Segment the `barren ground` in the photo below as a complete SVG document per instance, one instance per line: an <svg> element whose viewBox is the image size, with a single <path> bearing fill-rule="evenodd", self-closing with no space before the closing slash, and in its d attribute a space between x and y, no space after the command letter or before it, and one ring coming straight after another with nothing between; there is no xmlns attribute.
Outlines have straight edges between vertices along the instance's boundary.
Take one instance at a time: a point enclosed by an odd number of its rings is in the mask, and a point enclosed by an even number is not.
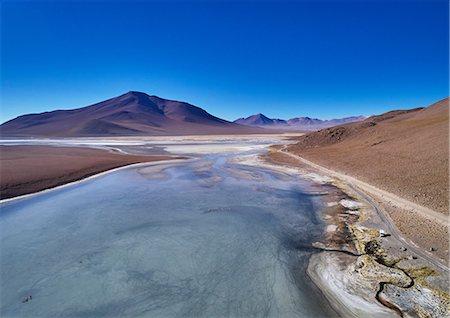
<svg viewBox="0 0 450 318"><path fill-rule="evenodd" d="M82 179L98 173L125 165L162 160L173 159L173 157L165 156L148 156L126 155L98 149L71 147L37 146L32 146L24 145L22 146L0 146L0 185L1 199L9 198L39 191Z"/></svg>
<svg viewBox="0 0 450 318"><path fill-rule="evenodd" d="M448 99L445 99L427 108L405 112L394 112L372 117L361 123L340 126L324 130L296 138L297 143L288 147L289 151L315 163L335 171L350 175L356 178L418 204L448 215L449 211L449 172L448 167L449 161L449 128Z"/></svg>

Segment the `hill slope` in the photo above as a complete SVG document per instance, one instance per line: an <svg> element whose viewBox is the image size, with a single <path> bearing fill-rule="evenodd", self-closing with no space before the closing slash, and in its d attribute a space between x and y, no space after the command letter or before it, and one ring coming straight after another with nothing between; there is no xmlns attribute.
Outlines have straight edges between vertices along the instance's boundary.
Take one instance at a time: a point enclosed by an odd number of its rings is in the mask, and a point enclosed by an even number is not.
<svg viewBox="0 0 450 318"><path fill-rule="evenodd" d="M129 92L120 96L86 107L70 110L60 110L36 114L23 115L0 125L1 136L99 136L122 135L170 135L203 134L252 133L262 132L262 129L258 129L247 127L221 119L212 115L200 108L183 102L168 100L138 92Z"/></svg>
<svg viewBox="0 0 450 318"><path fill-rule="evenodd" d="M368 118L362 122L343 125L314 132L297 138L297 143L287 147L289 151L333 170L343 172L412 201L440 212L448 214L448 199L449 183L448 179L449 147L449 99L447 98L428 107L402 111L395 111Z"/></svg>

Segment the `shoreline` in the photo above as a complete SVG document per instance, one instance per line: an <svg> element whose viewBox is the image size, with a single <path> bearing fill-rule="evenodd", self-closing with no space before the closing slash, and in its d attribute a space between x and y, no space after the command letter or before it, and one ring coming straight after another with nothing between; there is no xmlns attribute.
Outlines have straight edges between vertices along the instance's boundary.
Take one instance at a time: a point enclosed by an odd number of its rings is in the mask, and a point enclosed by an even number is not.
<svg viewBox="0 0 450 318"><path fill-rule="evenodd" d="M324 206L320 210L319 214L322 220L325 224L325 233L323 233L321 241L313 243L312 247L319 251L311 256L307 268L306 274L311 281L321 292L327 302L334 310L338 314L343 317L360 317L364 316L381 317L391 316L392 312L376 302L375 298L371 301L367 300L371 298L372 294L366 290L362 289L354 293L344 292L343 288L346 286L345 278L337 268L341 268L343 263L351 263L350 259L357 257L357 252L354 245L345 241L340 244L327 245L326 241L332 241L328 234L335 233L340 236L339 226L330 221L331 215L336 215L343 210L340 207L337 202L327 202L324 198ZM318 174L311 170L301 169L298 167L276 163L267 158L255 155L242 156L233 163L251 166L257 166L285 173L296 175L323 186L329 185L334 181L330 177ZM343 193L340 188L334 186L337 196ZM353 302L359 305L357 310L352 306ZM329 262L331 254L335 262ZM333 280L336 280L337 284L332 284ZM329 214L325 216L324 218L322 214Z"/></svg>
<svg viewBox="0 0 450 318"><path fill-rule="evenodd" d="M1 164L2 176L1 185L3 198L0 200L0 204L28 198L36 195L65 187L81 182L105 175L105 174L134 166L163 164L167 162L172 163L183 160L187 157L172 155L149 156L128 154L118 154L105 149L100 149L68 147L62 147L48 146L52 149L45 146L1 146Z"/></svg>
<svg viewBox="0 0 450 318"><path fill-rule="evenodd" d="M417 219L418 223L422 223L436 227L437 235L444 237L448 237L449 216L419 205L413 202L407 200L348 175L323 167L299 156L288 152L283 148L277 151L292 158L301 164L306 165L315 170L323 174L339 181L344 192L349 191L355 193L357 197L363 197L364 201L369 201L376 211L384 220L389 226L391 233L396 232L396 238L405 242L403 243L415 246L416 253L421 254L426 258L438 261L440 265L434 264L444 270L449 270L449 258L448 241L441 241L433 243L434 253L425 252L432 247L430 246L418 245L418 242L414 242L413 238L408 236L407 229L405 226L401 227L402 219L397 220L393 218L392 211L390 213L386 210L394 210L399 214L405 214ZM426 233L429 237L434 233ZM437 245L438 250L435 249Z"/></svg>
<svg viewBox="0 0 450 318"><path fill-rule="evenodd" d="M348 183L357 186L370 194L380 196L386 201L390 201L398 206L408 210L420 213L422 216L427 217L444 224L448 224L449 216L426 207L407 200L387 191L378 188L372 185L348 175L326 168L297 155L290 153L283 148L280 151L285 154L328 175L331 175L343 180Z"/></svg>
<svg viewBox="0 0 450 318"><path fill-rule="evenodd" d="M59 190L68 187L72 186L95 179L114 172L131 168L164 165L162 164L174 164L188 161L193 159L167 159L163 160L153 161L130 164L114 168L107 170L88 176L84 178L72 181L50 188L44 189L39 191L18 196L0 200L0 205L29 198L40 195L46 193Z"/></svg>
<svg viewBox="0 0 450 318"><path fill-rule="evenodd" d="M270 156L270 152L258 158L249 159L254 164L274 167L281 171L295 172L299 175L320 183L331 185L350 199L357 203L357 207L343 209L342 202L328 202L322 213L324 221L329 224L322 240L314 244L321 252L311 257L307 274L329 301L331 306L344 316L357 317L363 315L380 316L390 316L417 315L421 317L440 317L447 312L450 302L448 287L448 266L436 261L435 255L426 255L424 251L408 242L400 235L391 234L392 221L383 217L383 208L364 191L355 189L351 183L346 182L312 166L281 162L277 162ZM356 253L348 250L348 241L355 247ZM347 237L347 243L342 238Z"/></svg>
<svg viewBox="0 0 450 318"><path fill-rule="evenodd" d="M326 244L332 241L330 234L336 234L338 237L345 236L339 231L342 224L335 224L329 220L339 214L344 211L343 207L336 202L327 202L324 198L324 206L319 210L319 215L325 224L325 230L320 241L313 243L312 248L319 251L311 256L305 273L314 285L318 288L329 305L339 316L346 317L360 317L364 316L377 317L395 317L395 312L385 307L377 302L374 296L376 293L366 289L362 289L351 292L344 289L349 283L343 272L342 268L346 267L359 255L353 243L344 240L340 243ZM234 159L233 163L248 166L257 166L277 171L281 173L293 174L299 176L319 185L324 186L330 185L334 179L316 173L311 170L305 170L298 167L290 166L279 164L257 155L245 155ZM333 195L348 197L341 189L333 185L334 188ZM334 241L340 241L334 237ZM352 305L357 303L356 307Z"/></svg>

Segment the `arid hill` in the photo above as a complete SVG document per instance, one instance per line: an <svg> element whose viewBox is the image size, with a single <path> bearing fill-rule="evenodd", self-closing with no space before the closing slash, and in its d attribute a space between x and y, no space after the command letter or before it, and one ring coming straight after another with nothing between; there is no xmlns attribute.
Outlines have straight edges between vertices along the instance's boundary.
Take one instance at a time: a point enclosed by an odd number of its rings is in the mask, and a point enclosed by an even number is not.
<svg viewBox="0 0 450 318"><path fill-rule="evenodd" d="M1 136L46 136L50 137L71 136L100 136L123 135L176 135L199 134L228 134L251 133L261 133L264 129L244 126L221 119L212 115L200 108L184 102L168 100L138 92L129 92L120 96L86 107L70 110L60 110L36 114L23 115L0 125Z"/></svg>
<svg viewBox="0 0 450 318"><path fill-rule="evenodd" d="M446 98L428 107L401 111L394 111L368 118L362 122L343 125L321 130L296 138L297 143L289 146L288 150L305 158L331 169L349 174L369 183L419 204L443 213L448 214L449 172L448 168L449 160L449 99Z"/></svg>

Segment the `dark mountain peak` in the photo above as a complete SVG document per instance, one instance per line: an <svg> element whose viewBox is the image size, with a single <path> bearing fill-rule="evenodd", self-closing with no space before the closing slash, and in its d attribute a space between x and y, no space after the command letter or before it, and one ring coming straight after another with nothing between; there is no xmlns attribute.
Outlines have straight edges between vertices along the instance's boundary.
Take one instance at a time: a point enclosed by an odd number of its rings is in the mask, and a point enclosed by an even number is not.
<svg viewBox="0 0 450 318"><path fill-rule="evenodd" d="M259 114L256 114L252 116L249 117L257 117L265 119L271 119L269 118L263 114L261 113L257 113Z"/></svg>
<svg viewBox="0 0 450 318"><path fill-rule="evenodd" d="M269 125L273 124L273 120L269 118L261 113L260 113L253 115L246 118L241 118L235 121L235 123L237 123L245 125L254 125L258 126L265 125Z"/></svg>
<svg viewBox="0 0 450 318"><path fill-rule="evenodd" d="M187 104L187 103L175 101L167 99L154 95L150 95L146 93L137 91L130 91L126 93L114 98L112 98L112 100L117 99L133 99L137 101L137 102L146 103L149 101L156 104L161 103L172 102L174 103Z"/></svg>
<svg viewBox="0 0 450 318"><path fill-rule="evenodd" d="M145 103L145 102L150 96L147 94L142 92L134 91L130 91L126 93L119 96L115 97L109 100L116 100L123 101L132 102L134 101L138 103L141 102Z"/></svg>
<svg viewBox="0 0 450 318"><path fill-rule="evenodd" d="M236 123L253 126L276 126L285 125L288 123L284 120L280 119L273 119L269 118L263 114L262 113L258 113L258 114L253 115L246 118L241 118L234 121Z"/></svg>
<svg viewBox="0 0 450 318"><path fill-rule="evenodd" d="M273 120L261 113L257 113L259 114L252 115L246 118L247 119L255 119L266 120L270 121Z"/></svg>
<svg viewBox="0 0 450 318"><path fill-rule="evenodd" d="M143 92L135 91L130 91L122 95L123 97L123 95L132 96L149 96L149 95Z"/></svg>

